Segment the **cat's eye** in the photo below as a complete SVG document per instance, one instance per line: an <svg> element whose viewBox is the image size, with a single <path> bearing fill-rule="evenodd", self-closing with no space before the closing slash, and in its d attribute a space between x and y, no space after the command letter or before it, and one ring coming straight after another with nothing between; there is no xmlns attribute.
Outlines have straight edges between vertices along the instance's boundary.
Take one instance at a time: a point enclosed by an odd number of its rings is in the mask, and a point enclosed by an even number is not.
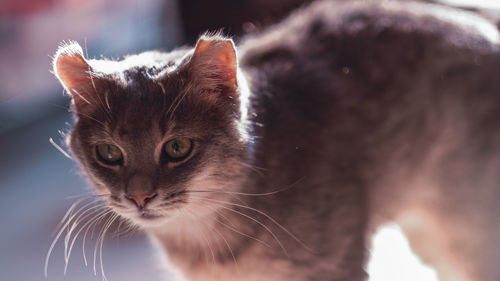
<svg viewBox="0 0 500 281"><path fill-rule="evenodd" d="M110 165L118 165L122 164L123 160L123 156L121 151L117 146L110 144L100 144L96 146L97 157L98 155L99 160L105 164Z"/></svg>
<svg viewBox="0 0 500 281"><path fill-rule="evenodd" d="M172 162L176 162L181 161L187 158L191 152L192 150L192 141L188 138L176 138L167 142L164 146L164 151L166 155L167 160Z"/></svg>

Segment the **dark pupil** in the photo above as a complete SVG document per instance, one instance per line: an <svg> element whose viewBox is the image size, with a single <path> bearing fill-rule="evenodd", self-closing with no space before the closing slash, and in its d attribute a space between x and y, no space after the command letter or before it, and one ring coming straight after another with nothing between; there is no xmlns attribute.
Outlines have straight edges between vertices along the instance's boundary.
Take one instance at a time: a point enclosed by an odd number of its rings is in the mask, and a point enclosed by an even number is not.
<svg viewBox="0 0 500 281"><path fill-rule="evenodd" d="M107 145L107 155L108 159L112 159L113 157L113 155L112 150L113 150L111 146L109 145Z"/></svg>
<svg viewBox="0 0 500 281"><path fill-rule="evenodd" d="M176 152L176 154L180 153L181 147L177 141L175 141L172 145L172 147L175 154Z"/></svg>

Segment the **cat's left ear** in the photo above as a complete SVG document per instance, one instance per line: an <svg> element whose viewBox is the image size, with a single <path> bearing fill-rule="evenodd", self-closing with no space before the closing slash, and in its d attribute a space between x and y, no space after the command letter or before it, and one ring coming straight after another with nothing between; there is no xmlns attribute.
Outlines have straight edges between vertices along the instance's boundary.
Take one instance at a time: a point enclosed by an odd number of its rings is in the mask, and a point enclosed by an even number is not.
<svg viewBox="0 0 500 281"><path fill-rule="evenodd" d="M98 97L97 87L99 83L99 76L88 63L84 56L83 51L79 44L75 42L71 42L62 46L58 50L53 60L54 73L68 93L72 95L77 112L85 111L90 105L94 104Z"/></svg>
<svg viewBox="0 0 500 281"><path fill-rule="evenodd" d="M237 88L237 79L238 63L236 50L233 41L230 39L203 37L198 40L190 62L190 70L197 84L201 86L205 90L217 92L222 91L229 91L234 93Z"/></svg>

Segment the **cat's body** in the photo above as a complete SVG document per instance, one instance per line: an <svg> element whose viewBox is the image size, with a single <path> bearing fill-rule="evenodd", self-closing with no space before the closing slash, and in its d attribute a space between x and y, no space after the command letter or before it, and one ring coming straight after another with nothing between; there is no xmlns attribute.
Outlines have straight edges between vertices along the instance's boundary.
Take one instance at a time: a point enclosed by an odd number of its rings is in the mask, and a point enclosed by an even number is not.
<svg viewBox="0 0 500 281"><path fill-rule="evenodd" d="M442 280L499 280L500 273L498 269L500 228L494 220L499 209L498 198L500 136L498 118L500 111L500 82L494 78L500 67L500 56L495 52L498 32L486 22L468 21L469 15L435 7L409 3L371 3L341 4L325 1L316 3L263 33L249 38L239 46L239 67L227 40L217 37L200 39L195 50L182 49L172 54L151 53L133 57L109 71L99 66L99 62L82 63L71 48L62 49L56 59L56 72L68 90L79 88L74 94L76 113L79 118L71 137L72 150L99 192L111 195L111 205L122 215L143 226L160 247L166 248L169 261L182 271L188 280L290 280L366 280L364 269L370 235L375 228L392 219L401 223L417 253L437 268ZM192 138L192 153L180 160L162 162L164 142L179 136ZM122 151L121 162L100 164L95 159L94 144L115 143ZM124 198L135 201L142 211L149 205L152 218L136 216L133 205ZM154 213L154 208L173 198L178 209ZM74 66L96 74L83 85L81 75L75 78ZM461 24L439 20L436 16L465 17ZM133 192L149 196L141 207ZM95 98L95 91L103 94L103 98ZM93 98L100 109L90 108L93 103ZM155 215L171 217L156 220Z"/></svg>
<svg viewBox="0 0 500 281"><path fill-rule="evenodd" d="M499 151L500 84L494 77L500 70L500 58L494 46L473 32L465 32L453 24L469 25L458 13L427 6L428 13L419 16L419 6L393 5L389 2L383 10L379 6L318 4L310 11L314 16L303 14L256 39L248 52L243 44L243 68L251 71L261 88L251 91L264 95L256 97L257 122L265 125L256 129L256 136L262 136L262 153L255 165L268 167L289 181L304 175L305 179L293 192L296 200L293 207L279 206L280 211L314 205L310 212L298 211L308 222L318 217L328 218L325 212L329 211L331 225L313 225L314 233L324 233L324 237L313 236L318 246L336 255L345 248L345 260L363 256L363 237L359 233L369 233L382 222L393 220L401 223L423 260L437 266L442 277L452 280L499 280L500 249L492 244L500 235L498 222L500 190L498 172L500 162ZM432 16L447 16L456 20L443 23ZM264 180L278 186L285 184L271 177ZM330 280L357 280L351 277ZM288 213L278 219L286 221ZM316 198L310 193L316 187ZM301 223L290 223L292 229ZM295 202L287 198L284 203ZM328 195L322 192L329 187Z"/></svg>

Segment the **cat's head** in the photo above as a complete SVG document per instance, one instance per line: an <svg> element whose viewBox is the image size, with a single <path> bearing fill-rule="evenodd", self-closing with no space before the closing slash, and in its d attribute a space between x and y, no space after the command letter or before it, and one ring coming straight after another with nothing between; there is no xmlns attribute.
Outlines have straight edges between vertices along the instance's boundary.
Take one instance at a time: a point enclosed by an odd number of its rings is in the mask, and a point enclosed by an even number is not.
<svg viewBox="0 0 500 281"><path fill-rule="evenodd" d="M202 37L194 49L182 49L168 53L148 52L128 57L121 61L89 60L84 57L81 47L76 43L66 44L59 49L54 60L54 72L66 90L73 98L73 108L77 120L69 138L69 146L98 193L104 195L115 212L141 226L157 226L167 222L183 210L194 214L209 213L209 209L201 210L203 201L235 190L247 152L242 95L246 85L239 74L236 53L233 42L229 39L218 37Z"/></svg>

